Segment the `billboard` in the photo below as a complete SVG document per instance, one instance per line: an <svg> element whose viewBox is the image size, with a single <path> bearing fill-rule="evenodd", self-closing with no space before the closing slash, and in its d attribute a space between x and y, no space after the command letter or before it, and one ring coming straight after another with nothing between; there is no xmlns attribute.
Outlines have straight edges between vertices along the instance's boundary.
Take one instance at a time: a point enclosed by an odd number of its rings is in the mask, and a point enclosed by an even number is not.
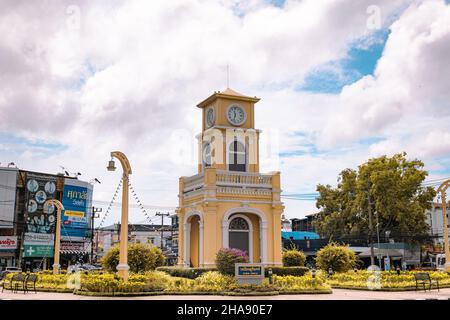
<svg viewBox="0 0 450 320"><path fill-rule="evenodd" d="M0 168L0 229L9 228L7 229L13 228L16 194L17 169L13 168Z"/></svg>
<svg viewBox="0 0 450 320"><path fill-rule="evenodd" d="M53 257L54 238L56 214L56 208L52 205L48 205L48 200L56 198L56 177L51 175L27 173L25 189L26 191L26 208L25 212L26 220L26 232L24 236L23 257L29 258L40 257Z"/></svg>
<svg viewBox="0 0 450 320"><path fill-rule="evenodd" d="M48 200L56 198L56 177L48 175L28 173L26 181L26 197L27 201L26 216L26 232L31 233L52 234L54 232L56 208L52 205L48 205Z"/></svg>
<svg viewBox="0 0 450 320"><path fill-rule="evenodd" d="M65 209L63 212L61 222L61 235L63 240L77 241L81 241L86 238L90 237L90 232L92 209L92 202L93 186L89 183L74 179L68 179L66 178L64 182L64 187L62 199L62 203Z"/></svg>
<svg viewBox="0 0 450 320"><path fill-rule="evenodd" d="M24 237L24 242L23 257L29 258L40 257L53 257L54 249L54 234L36 233L26 233Z"/></svg>

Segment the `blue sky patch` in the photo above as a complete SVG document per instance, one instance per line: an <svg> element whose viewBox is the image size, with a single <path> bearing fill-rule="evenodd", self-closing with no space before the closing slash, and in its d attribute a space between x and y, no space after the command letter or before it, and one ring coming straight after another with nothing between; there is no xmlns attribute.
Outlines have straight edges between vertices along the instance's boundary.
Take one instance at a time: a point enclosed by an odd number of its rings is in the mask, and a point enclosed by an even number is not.
<svg viewBox="0 0 450 320"><path fill-rule="evenodd" d="M389 30L383 30L371 36L369 44L364 38L351 44L346 57L337 61L333 61L321 66L306 76L305 80L303 85L296 89L299 90L311 92L336 94L340 93L343 87L357 81L367 75L371 75L375 72L376 65L381 56L389 34Z"/></svg>
<svg viewBox="0 0 450 320"><path fill-rule="evenodd" d="M69 147L67 145L39 140L33 141L22 137L7 133L0 133L0 151L6 154L17 155L31 149L37 153L46 155L55 154L64 151Z"/></svg>

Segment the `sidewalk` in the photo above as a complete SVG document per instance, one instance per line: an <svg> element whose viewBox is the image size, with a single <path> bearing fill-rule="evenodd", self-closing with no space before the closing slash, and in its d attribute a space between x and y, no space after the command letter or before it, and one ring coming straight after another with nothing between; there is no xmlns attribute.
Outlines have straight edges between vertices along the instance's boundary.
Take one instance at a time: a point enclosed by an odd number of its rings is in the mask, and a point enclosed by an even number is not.
<svg viewBox="0 0 450 320"><path fill-rule="evenodd" d="M439 293L435 290L424 292L425 291L387 292L365 291L359 290L333 289L333 294L299 295L290 295L247 297L215 296L208 295L202 296L175 295L171 296L166 295L160 296L126 297L115 298L113 297L93 297L76 295L69 293L51 293L43 292L22 294L24 293L13 293L6 291L0 294L0 300L109 300L113 299L126 300L425 300L429 299L436 300L450 300L450 288L441 289Z"/></svg>

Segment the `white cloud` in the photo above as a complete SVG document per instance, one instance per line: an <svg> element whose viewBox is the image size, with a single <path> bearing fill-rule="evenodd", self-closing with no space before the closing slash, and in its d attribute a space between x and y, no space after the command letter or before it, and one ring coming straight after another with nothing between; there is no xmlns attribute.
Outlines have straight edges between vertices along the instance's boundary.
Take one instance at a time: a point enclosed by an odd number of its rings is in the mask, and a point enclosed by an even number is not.
<svg viewBox="0 0 450 320"><path fill-rule="evenodd" d="M368 76L345 88L340 95L313 94L295 91L310 71L329 62L345 57L349 45L361 39L369 43L374 31L367 29L367 7L375 3L380 6L384 23L408 1L397 0L363 1L289 1L280 9L263 1L181 1L114 1L102 2L80 1L58 1L46 6L24 1L3 1L0 5L0 82L0 132L9 132L21 137L65 144L68 148L51 156L30 150L18 155L2 149L2 158L12 157L22 168L55 172L60 164L81 172L86 180L97 176L103 183L96 186L95 196L102 200L110 200L120 173L111 174L104 170L110 151L118 149L128 154L134 170L132 180L144 203L177 206L178 176L196 172L195 134L201 130L200 113L195 104L216 90L224 89L226 82L225 65L231 65L231 86L238 91L263 98L256 108L257 126L266 134L279 133L279 151L294 155L282 158L281 169L285 192L311 191L318 182L332 183L342 168L354 166L372 153L387 151L389 145L404 146L396 128L406 126L405 114L448 114L449 70L441 66L448 62L449 10L441 1L425 1L423 5L414 5L395 22L384 53L374 76ZM289 216L302 215L311 211L311 204L289 201L286 209ZM375 134L384 136L387 142L372 147L352 145L361 138ZM436 139L431 135L419 150L439 156L448 151L447 147L432 147L426 142ZM72 26L73 12L66 11L74 2L80 8L80 27ZM264 171L274 170L275 163L269 159L261 165ZM420 127L414 135L431 132L429 127ZM329 152L316 155L316 145ZM187 157L176 157L180 152L189 153ZM134 211L135 221L141 220Z"/></svg>

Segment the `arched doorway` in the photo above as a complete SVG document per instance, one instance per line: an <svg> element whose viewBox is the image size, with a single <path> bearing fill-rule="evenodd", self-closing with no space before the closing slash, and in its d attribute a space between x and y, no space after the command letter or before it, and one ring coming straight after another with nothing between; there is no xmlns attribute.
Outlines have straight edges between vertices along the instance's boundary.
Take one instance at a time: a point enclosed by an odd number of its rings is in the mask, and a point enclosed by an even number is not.
<svg viewBox="0 0 450 320"><path fill-rule="evenodd" d="M202 214L198 211L191 211L186 215L183 228L184 234L184 252L183 263L185 267L203 267L203 219Z"/></svg>
<svg viewBox="0 0 450 320"><path fill-rule="evenodd" d="M233 215L230 219L228 231L228 242L229 240L228 246L231 248L236 248L246 252L249 257L250 262L253 262L253 226L250 219L244 215L236 214L238 215Z"/></svg>
<svg viewBox="0 0 450 320"><path fill-rule="evenodd" d="M267 225L267 218L263 212L255 208L245 207L238 207L227 210L225 213L222 220L222 246L225 248L230 248L229 241L229 235L230 237L229 228L230 222L236 217L243 216L251 221L249 225L254 227L249 229L252 230L253 234L250 238L253 244L251 242L249 251L252 250L252 255L249 256L251 262L259 262L263 264L268 264L267 256L268 252L267 247L267 238L268 234Z"/></svg>

